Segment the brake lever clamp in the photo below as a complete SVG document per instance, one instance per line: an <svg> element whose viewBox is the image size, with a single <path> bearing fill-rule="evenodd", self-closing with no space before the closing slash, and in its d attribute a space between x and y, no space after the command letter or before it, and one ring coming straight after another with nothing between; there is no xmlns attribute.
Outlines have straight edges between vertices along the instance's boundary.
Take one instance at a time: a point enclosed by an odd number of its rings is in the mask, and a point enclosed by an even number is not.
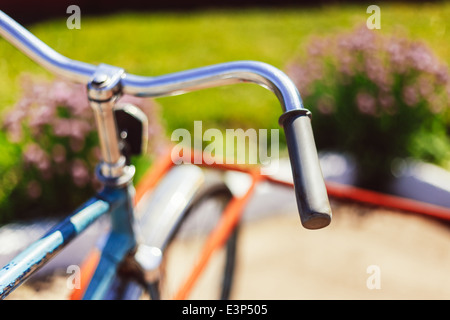
<svg viewBox="0 0 450 320"><path fill-rule="evenodd" d="M148 138L148 119L145 113L135 105L130 104L116 104L114 108L114 113L119 136L119 147L123 156L125 156L127 165L130 165L131 159L132 156L144 154L147 150Z"/></svg>

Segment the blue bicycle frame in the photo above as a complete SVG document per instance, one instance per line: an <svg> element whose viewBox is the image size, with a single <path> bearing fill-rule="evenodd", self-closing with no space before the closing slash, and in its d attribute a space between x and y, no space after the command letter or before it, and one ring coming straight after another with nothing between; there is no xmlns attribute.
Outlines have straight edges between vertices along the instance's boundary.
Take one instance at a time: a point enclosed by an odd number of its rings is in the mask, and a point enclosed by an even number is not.
<svg viewBox="0 0 450 320"><path fill-rule="evenodd" d="M122 188L116 188L106 187L94 197L90 199L71 215L57 225L15 258L0 271L0 298L6 297L12 290L23 282L35 271L42 266L66 246L72 240L82 232L101 216L108 213L111 217L111 231L102 252L100 263L84 296L87 299L103 299L114 277L118 265L129 251L136 246L135 235L133 229L133 207L132 203L134 188L129 185Z"/></svg>

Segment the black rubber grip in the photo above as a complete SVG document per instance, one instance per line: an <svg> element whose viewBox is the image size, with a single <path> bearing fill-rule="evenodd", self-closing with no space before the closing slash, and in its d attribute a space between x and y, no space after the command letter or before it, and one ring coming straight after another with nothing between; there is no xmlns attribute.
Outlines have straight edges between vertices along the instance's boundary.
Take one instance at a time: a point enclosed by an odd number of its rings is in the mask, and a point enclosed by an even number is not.
<svg viewBox="0 0 450 320"><path fill-rule="evenodd" d="M308 229L317 229L325 227L330 224L332 215L327 192L320 165L311 125L310 112L305 109L288 111L280 117L280 125L284 128L292 170L296 198L302 225Z"/></svg>

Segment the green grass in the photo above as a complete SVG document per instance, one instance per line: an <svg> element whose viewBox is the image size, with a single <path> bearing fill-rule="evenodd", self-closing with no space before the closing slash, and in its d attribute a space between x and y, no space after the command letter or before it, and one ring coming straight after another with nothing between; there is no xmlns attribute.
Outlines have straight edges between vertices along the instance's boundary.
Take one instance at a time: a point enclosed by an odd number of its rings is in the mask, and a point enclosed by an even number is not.
<svg viewBox="0 0 450 320"><path fill-rule="evenodd" d="M207 11L184 13L124 13L111 16L97 17L82 16L81 30L68 30L63 19L41 23L28 27L34 34L60 53L71 58L95 64L102 62L122 67L131 73L153 76L226 61L247 59L264 61L282 69L291 58L302 51L310 37L328 34L350 29L357 25L365 24L367 18L366 5L339 7L334 6L314 9ZM277 119L281 109L272 94L259 87L247 85L238 85L216 89L212 89L181 96L157 99L162 106L162 114L168 133L179 127L191 128L194 120L203 120L212 126L254 128L277 127ZM450 61L450 43L445 40L450 30L450 5L385 5L381 6L381 33L399 32L412 38L425 40L443 60ZM8 109L20 95L20 75L24 72L47 76L49 75L2 40L0 44L0 110Z"/></svg>

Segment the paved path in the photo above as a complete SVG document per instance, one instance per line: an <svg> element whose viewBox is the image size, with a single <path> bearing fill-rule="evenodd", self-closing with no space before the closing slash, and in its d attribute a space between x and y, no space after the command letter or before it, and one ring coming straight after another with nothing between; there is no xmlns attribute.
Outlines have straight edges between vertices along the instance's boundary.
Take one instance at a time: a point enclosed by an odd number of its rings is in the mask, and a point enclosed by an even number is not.
<svg viewBox="0 0 450 320"><path fill-rule="evenodd" d="M295 198L291 189L261 185L244 216L237 280L234 298L239 299L450 299L450 229L446 226L427 218L354 204L333 201L333 222L327 229L312 231L302 229L296 210ZM85 254L107 227L107 221L101 221L86 231L83 237L72 244L39 273L41 279L59 269L63 271L61 276L52 278L54 282L44 280L40 286L50 289L40 291L36 297L43 299L61 298L67 293L65 268L72 264L80 264ZM40 228L33 229L22 225L18 230L12 226L0 230L1 243L14 243L16 246L0 246L0 264L4 264L19 251L20 246L44 233L50 224L43 222ZM14 293L16 298L33 298L35 289L25 286ZM411 183L417 183L417 176L404 176ZM373 280L369 286L381 285L380 289L368 289L368 278ZM335 176L335 180L346 179L345 170L341 170L341 177ZM183 254L190 252L179 252L180 261L184 260ZM424 183L422 188L435 188Z"/></svg>
<svg viewBox="0 0 450 320"><path fill-rule="evenodd" d="M246 222L242 230L235 291L232 298L239 299L450 299L450 228L429 218L333 201L334 220L328 229L311 231L301 228L297 214L293 211L289 210L259 219ZM48 290L41 290L36 296L34 289L23 287L14 292L11 298L29 298L52 299L63 298L67 292L66 285L66 275L56 276L53 282L42 282L41 287ZM179 259L183 261L190 252L180 252Z"/></svg>

